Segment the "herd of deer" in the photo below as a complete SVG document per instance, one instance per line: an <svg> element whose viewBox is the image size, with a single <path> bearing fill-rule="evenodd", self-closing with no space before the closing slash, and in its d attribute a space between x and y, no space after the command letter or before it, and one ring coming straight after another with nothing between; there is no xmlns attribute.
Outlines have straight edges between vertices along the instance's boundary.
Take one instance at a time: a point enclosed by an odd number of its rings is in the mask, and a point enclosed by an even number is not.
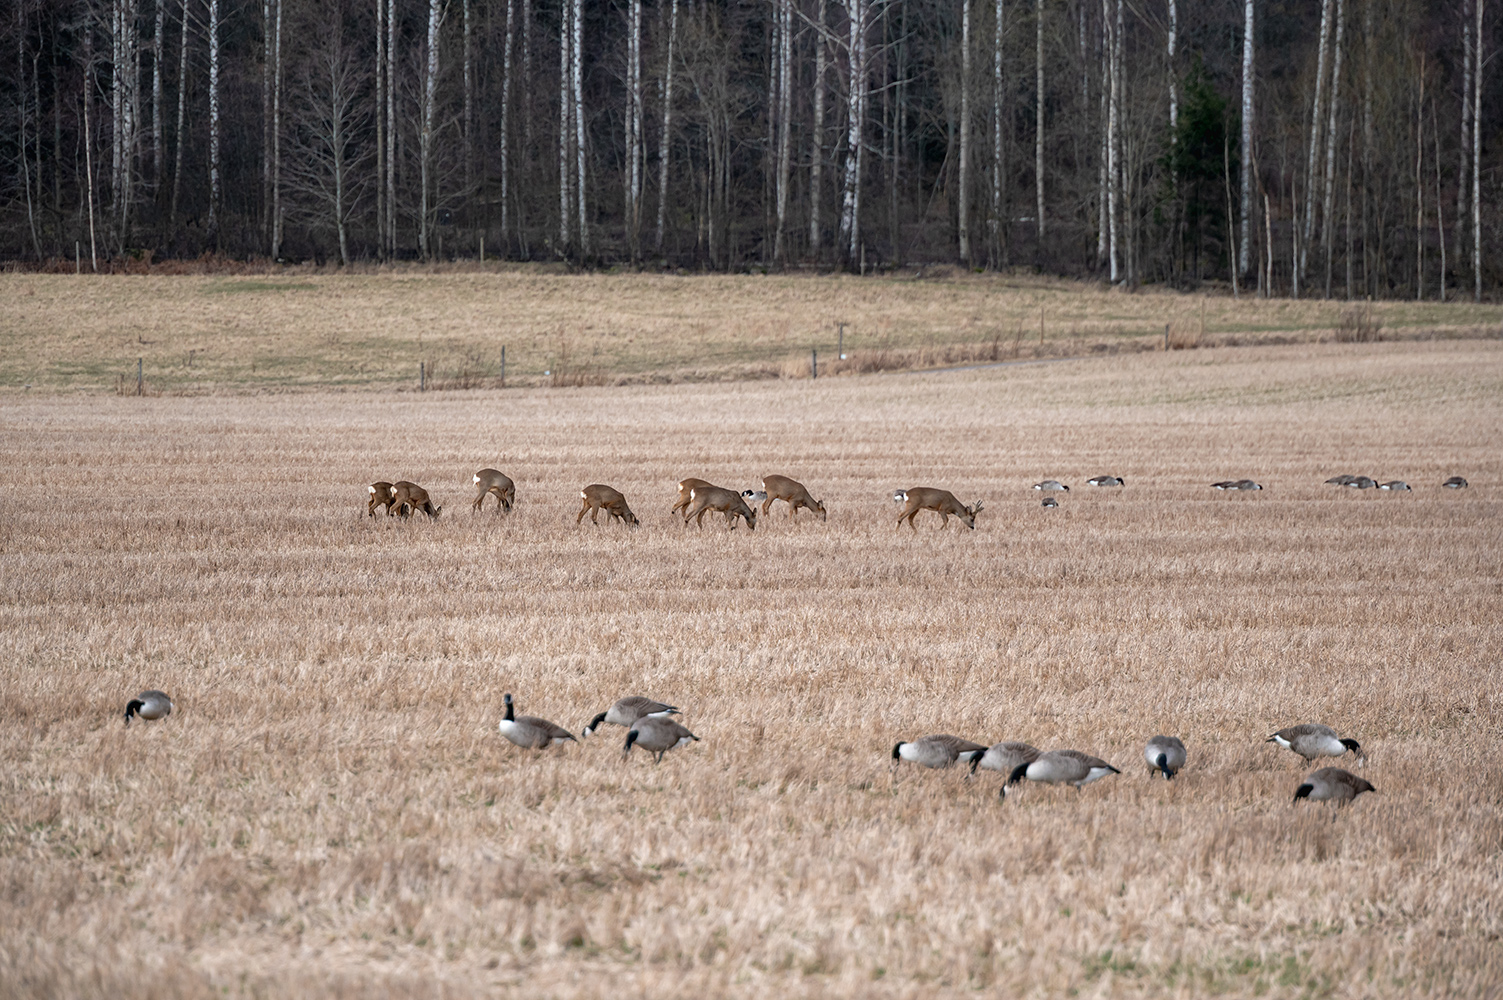
<svg viewBox="0 0 1503 1000"><path fill-rule="evenodd" d="M767 475L762 481L762 489L739 491L720 487L700 478L688 478L678 482L678 497L670 512L702 527L705 514L719 512L734 529L739 518L755 531L759 502L761 516L765 517L775 501L787 502L792 519L802 507L826 520L825 502L815 499L803 484L783 475ZM969 506L961 504L950 491L926 487L895 491L894 500L902 505L898 526L906 519L911 529L919 511L932 510L940 515L943 529L953 515L968 528L975 529L975 517L983 508L980 500ZM387 516L409 517L417 511L437 519L443 506L435 506L425 488L404 480L395 482L377 481L368 486L367 515L374 517L376 508L384 506ZM575 521L579 525L587 512L595 525L602 510L607 514L607 525L616 519L629 526L641 524L621 492L604 484L590 484L581 490L582 505ZM488 496L495 496L497 511L510 512L515 504L515 483L496 469L481 469L472 478L477 490L471 509L479 512Z"/></svg>
<svg viewBox="0 0 1503 1000"><path fill-rule="evenodd" d="M723 488L694 477L678 482L678 497L670 512L701 527L706 513L721 513L733 529L741 519L755 531L759 502L761 516L766 517L774 501L785 501L792 519L804 507L826 520L826 507L800 483L786 476L770 475L762 479L762 490L737 490ZM920 511L934 511L941 516L940 529L946 528L952 515L968 528L974 529L976 516L983 508L982 500L965 506L949 491L928 486L895 490L891 498L902 507L896 522L899 528L905 520L915 531L914 519ZM369 485L368 516L374 516L376 507L384 507L388 516L408 517L417 510L437 519L443 507L434 505L425 488L406 480L396 482L378 481ZM591 484L580 490L583 503L575 521L578 526L587 512L598 526L598 513L605 510L608 524L615 520L634 527L641 523L620 491L603 484ZM472 478L477 490L471 509L479 511L488 495L497 498L496 510L510 512L515 504L515 483L496 469L481 469ZM1342 475L1325 482L1360 489L1374 487L1381 490L1410 491L1408 484L1397 480L1381 484L1372 478ZM1033 489L1045 492L1043 507L1058 507L1058 502L1049 493L1068 491L1070 486L1053 479L1034 484ZM1211 485L1218 490L1251 491L1264 488L1252 479L1220 481ZM1087 480L1090 485L1101 487L1124 487L1123 478L1106 475ZM1450 490L1467 487L1467 480L1455 475L1441 484Z"/></svg>

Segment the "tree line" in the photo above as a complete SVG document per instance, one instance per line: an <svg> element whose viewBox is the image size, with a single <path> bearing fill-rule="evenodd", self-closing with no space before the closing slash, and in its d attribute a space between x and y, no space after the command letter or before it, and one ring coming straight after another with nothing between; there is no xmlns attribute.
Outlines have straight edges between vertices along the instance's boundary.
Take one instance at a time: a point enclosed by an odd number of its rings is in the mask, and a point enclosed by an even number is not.
<svg viewBox="0 0 1503 1000"><path fill-rule="evenodd" d="M330 261L486 258L721 270L815 266L867 270L946 261L977 268L1018 267L1131 284L1228 282L1240 293L1302 297L1482 297L1500 278L1485 253L1497 225L1495 25L1479 0L521 0L0 0L0 254L12 261L100 270L125 257L231 257Z"/></svg>

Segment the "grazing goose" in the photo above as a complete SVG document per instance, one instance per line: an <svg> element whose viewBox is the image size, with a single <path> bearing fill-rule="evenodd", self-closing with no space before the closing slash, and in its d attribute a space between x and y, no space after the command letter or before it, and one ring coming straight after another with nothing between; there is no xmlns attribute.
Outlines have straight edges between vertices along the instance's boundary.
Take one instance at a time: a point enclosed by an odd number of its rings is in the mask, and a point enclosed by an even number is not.
<svg viewBox="0 0 1503 1000"><path fill-rule="evenodd" d="M1377 489L1386 491L1410 491L1411 487L1404 481L1396 480L1378 484Z"/></svg>
<svg viewBox="0 0 1503 1000"><path fill-rule="evenodd" d="M1349 485L1357 477L1347 474L1342 474L1326 480L1324 483L1343 486Z"/></svg>
<svg viewBox="0 0 1503 1000"><path fill-rule="evenodd" d="M1302 724L1280 730L1271 735L1265 742L1273 742L1302 756L1308 762L1319 756L1339 757L1349 751L1355 752L1360 760L1364 759L1358 740L1339 737L1335 730L1322 724Z"/></svg>
<svg viewBox="0 0 1503 1000"><path fill-rule="evenodd" d="M1045 496L1041 502L1041 506L1046 509L1058 508L1059 504L1058 500L1051 496Z"/></svg>
<svg viewBox="0 0 1503 1000"><path fill-rule="evenodd" d="M680 710L676 707L640 696L628 696L618 700L605 712L599 713L584 729L581 735L587 737L594 734L600 725L607 724L629 727L644 717L664 717L675 714L680 714Z"/></svg>
<svg viewBox="0 0 1503 1000"><path fill-rule="evenodd" d="M173 704L169 696L160 690L145 690L127 704L124 715L124 723L128 726L133 715L149 721L163 718L172 712Z"/></svg>
<svg viewBox="0 0 1503 1000"><path fill-rule="evenodd" d="M1457 489L1467 488L1468 484L1467 480L1460 476L1452 476L1444 481L1441 485L1446 488Z"/></svg>
<svg viewBox="0 0 1503 1000"><path fill-rule="evenodd" d="M909 742L899 741L892 750L893 768L902 759L927 768L947 768L959 759L969 763L988 749L983 745L947 734L934 734Z"/></svg>
<svg viewBox="0 0 1503 1000"><path fill-rule="evenodd" d="M637 720L632 726L627 735L623 752L623 760L628 755L634 744L655 754L655 763L660 763L666 751L684 746L700 739L678 722L664 716L652 715Z"/></svg>
<svg viewBox="0 0 1503 1000"><path fill-rule="evenodd" d="M1261 490L1265 487L1250 479L1243 479L1234 482L1230 488L1242 491Z"/></svg>
<svg viewBox="0 0 1503 1000"><path fill-rule="evenodd" d="M970 771L973 776L978 768L999 772L1009 776L1018 765L1034 763L1041 755L1041 751L1027 743L1016 741L1003 741L990 746L983 754L971 757Z"/></svg>
<svg viewBox="0 0 1503 1000"><path fill-rule="evenodd" d="M1377 484L1375 480L1366 476L1356 476L1344 485L1348 487L1363 490L1375 487Z"/></svg>
<svg viewBox="0 0 1503 1000"><path fill-rule="evenodd" d="M1092 477L1086 482L1090 485L1101 487L1119 487L1125 485L1125 479L1118 477L1107 475Z"/></svg>
<svg viewBox="0 0 1503 1000"><path fill-rule="evenodd" d="M1069 491L1069 487L1057 480L1050 479L1033 485L1032 489L1044 491Z"/></svg>
<svg viewBox="0 0 1503 1000"><path fill-rule="evenodd" d="M556 724L540 718L529 716L515 717L514 713L513 696L509 692L503 696L507 713L498 726L500 733L513 744L526 749L541 749L568 741L577 741L573 735Z"/></svg>
<svg viewBox="0 0 1503 1000"><path fill-rule="evenodd" d="M1100 759L1075 750L1055 750L1043 754L1031 762L1018 764L1010 774L1006 785L1015 785L1025 777L1031 781L1055 784L1072 784L1078 791L1082 786L1111 774L1120 773L1119 769Z"/></svg>
<svg viewBox="0 0 1503 1000"><path fill-rule="evenodd" d="M767 500L768 495L765 490L754 490L748 489L742 491L741 495L746 503L749 505L759 504Z"/></svg>
<svg viewBox="0 0 1503 1000"><path fill-rule="evenodd" d="M1339 805L1346 805L1362 793L1377 791L1371 783L1341 768L1327 767L1315 771L1307 776L1302 784L1295 791L1293 801L1297 802L1302 798L1314 801L1331 801Z"/></svg>
<svg viewBox="0 0 1503 1000"><path fill-rule="evenodd" d="M1236 481L1227 480L1211 484L1213 488L1224 491L1237 489L1237 485Z"/></svg>
<svg viewBox="0 0 1503 1000"><path fill-rule="evenodd" d="M1156 735L1145 746L1144 757L1149 766L1151 778L1156 772L1162 772L1166 780L1174 778L1176 772L1183 767L1186 759L1186 750L1181 740L1176 737Z"/></svg>

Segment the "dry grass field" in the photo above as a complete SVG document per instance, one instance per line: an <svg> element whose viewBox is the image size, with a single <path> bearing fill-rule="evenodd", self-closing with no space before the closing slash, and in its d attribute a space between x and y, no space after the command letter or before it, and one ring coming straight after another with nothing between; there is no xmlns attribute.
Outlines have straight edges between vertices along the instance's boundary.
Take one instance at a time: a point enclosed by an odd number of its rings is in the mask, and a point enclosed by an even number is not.
<svg viewBox="0 0 1503 1000"><path fill-rule="evenodd" d="M973 371L833 379L426 393L319 392L130 398L80 393L0 396L0 995L7 997L411 997L1496 996L1503 987L1503 627L1503 342L1444 340L1369 344L1307 344L1122 355ZM1082 790L1030 786L999 802L997 775L889 768L892 743L932 732L1086 750L1123 770ZM575 731L624 693L672 700L701 741L667 756L621 759L622 729L544 753L522 752L497 735L503 694ZM774 512L753 531L672 524L673 482L689 474L742 488L774 471L801 478L831 509L827 524ZM1344 810L1290 802L1304 763L1263 741L1276 727L1321 720L1362 741L1376 792ZM891 488L927 483L987 501L973 533L922 514L917 532L894 530ZM406 477L427 485L445 510L437 522L365 517L365 484ZM639 530L574 525L581 485L617 485L644 521ZM520 505L509 517L469 511L471 472L492 464L516 478ZM1157 732L1182 736L1191 760L1174 783L1149 778L1140 747ZM177 711L161 722L121 724L125 701L146 686L171 692ZM1413 493L1358 492L1321 484L1340 471L1409 480ZM1075 486L1048 512L1028 484L1049 476ZM1206 484L1247 475L1267 490L1223 495ZM1127 478L1121 491L1083 485L1104 471Z"/></svg>
<svg viewBox="0 0 1503 1000"><path fill-rule="evenodd" d="M304 388L417 388L420 363L431 383L450 388L492 388L500 383L502 347L507 349L507 385L577 385L809 376L810 349L818 349L822 374L1162 349L1167 329L1172 347L1329 340L1348 334L1400 339L1493 336L1503 329L1503 308L1495 304L1386 302L1361 307L1343 302L1260 300L1147 291L1130 295L1091 285L1020 275L971 275L948 268L917 269L883 277L820 276L576 274L497 266L490 269L400 270L350 275L295 268L245 275L161 276L0 275L0 389L134 391L139 359L146 394L200 394L225 388L276 393ZM838 326L845 323L845 363L837 359Z"/></svg>

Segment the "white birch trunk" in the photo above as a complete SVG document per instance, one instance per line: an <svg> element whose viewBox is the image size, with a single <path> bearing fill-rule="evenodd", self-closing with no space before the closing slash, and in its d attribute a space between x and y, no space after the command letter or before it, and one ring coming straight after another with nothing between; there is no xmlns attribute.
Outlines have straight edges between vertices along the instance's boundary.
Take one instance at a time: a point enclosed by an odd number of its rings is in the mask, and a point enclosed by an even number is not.
<svg viewBox="0 0 1503 1000"><path fill-rule="evenodd" d="M1459 262L1464 259L1466 226L1468 221L1469 169L1471 142L1470 137L1472 104L1471 99L1473 63L1473 49L1471 29L1470 12L1463 2L1462 10L1464 65L1461 111L1460 160L1458 174L1457 216L1455 225L1456 241L1456 256Z"/></svg>
<svg viewBox="0 0 1503 1000"><path fill-rule="evenodd" d="M1480 220L1480 161L1481 107L1483 68L1482 48L1484 12L1484 0L1475 0L1475 21L1474 34L1476 55L1473 81L1472 138L1471 197L1473 250L1474 300L1480 303L1482 295L1482 244Z"/></svg>
<svg viewBox="0 0 1503 1000"><path fill-rule="evenodd" d="M676 39L678 24L678 0L670 0L669 30L662 97L663 101L663 120L659 151L659 184L656 233L656 250L661 253L664 247L670 161L670 144L672 113L674 97L674 66Z"/></svg>
<svg viewBox="0 0 1503 1000"><path fill-rule="evenodd" d="M419 239L421 256L427 261L433 258L431 224L433 184L433 143L436 112L436 90L440 66L439 37L443 0L429 0L426 64L424 76L421 129L419 139L419 161L420 184L419 207Z"/></svg>
<svg viewBox="0 0 1503 1000"><path fill-rule="evenodd" d="M374 116L376 135L375 182L378 244L378 256L384 256L385 242L387 205L384 179L385 175L386 149L385 139L386 131L389 126L385 116L385 93L387 85L385 58L385 0L375 0L375 83Z"/></svg>
<svg viewBox="0 0 1503 1000"><path fill-rule="evenodd" d="M93 43L94 27L86 14L84 28L85 42L82 103L84 130L83 142L85 154L87 192L86 193L92 269L97 274L98 266L95 218L95 186L92 165L93 134L91 126L90 106L93 98Z"/></svg>
<svg viewBox="0 0 1503 1000"><path fill-rule="evenodd" d="M1416 205L1416 301L1423 301L1424 257L1424 183L1423 172L1424 134L1423 116L1425 97L1425 60L1421 54L1419 78L1419 92L1417 104L1416 123L1415 195Z"/></svg>
<svg viewBox="0 0 1503 1000"><path fill-rule="evenodd" d="M1446 299L1447 251L1443 205L1441 153L1440 144L1440 133L1436 101L1432 97L1432 129L1434 141L1434 169L1436 196L1436 210L1440 259L1438 298L1442 304Z"/></svg>
<svg viewBox="0 0 1503 1000"><path fill-rule="evenodd" d="M473 198L475 191L474 162L475 140L473 49L472 44L472 0L462 0L462 34L463 45L462 58L463 96L464 188L466 199Z"/></svg>
<svg viewBox="0 0 1503 1000"><path fill-rule="evenodd" d="M962 47L960 93L957 213L959 256L962 263L969 264L971 260L968 208L970 187L969 176L969 161L971 48L970 33L972 0L961 0L962 14Z"/></svg>
<svg viewBox="0 0 1503 1000"><path fill-rule="evenodd" d="M573 6L580 0L564 0L561 12L560 34L559 101L559 141L558 150L560 207L559 220L559 254L568 256L572 240L572 220L573 216L570 179L572 167L571 146L572 135L571 122L571 69L573 62L571 52Z"/></svg>
<svg viewBox="0 0 1503 1000"><path fill-rule="evenodd" d="M994 0L994 31L992 55L992 143L991 204L990 219L992 266L1000 266L1001 256L1003 193L1002 181L1003 173L1003 105L1004 83L1003 70L1004 0Z"/></svg>
<svg viewBox="0 0 1503 1000"><path fill-rule="evenodd" d="M1332 0L1322 0L1322 13L1317 66L1317 77L1312 108L1307 162L1304 222L1300 242L1300 253L1295 271L1302 279L1306 272L1309 245L1314 235L1315 209L1318 199L1318 179L1317 166L1323 127L1322 116L1327 59L1327 50L1330 38ZM1300 297L1296 289L1295 298Z"/></svg>
<svg viewBox="0 0 1503 1000"><path fill-rule="evenodd" d="M1119 25L1113 21L1111 0L1103 0L1103 17L1106 24L1106 46L1107 52L1109 105L1106 135L1107 159L1107 215L1109 279L1115 285L1120 279L1118 241L1118 224L1117 209L1119 182L1118 149L1117 135L1120 100L1120 81L1117 63L1119 50L1117 40Z"/></svg>
<svg viewBox="0 0 1503 1000"><path fill-rule="evenodd" d="M167 0L156 0L153 39L152 118L152 185L159 193L162 177L163 157L162 102L163 78L161 65L165 49L165 10ZM38 185L42 181L39 174ZM41 109L37 106L38 115ZM158 205L160 196L158 192Z"/></svg>
<svg viewBox="0 0 1503 1000"><path fill-rule="evenodd" d="M818 0L818 29L815 36L816 57L815 61L814 98L810 174L810 223L809 244L811 254L817 256L821 247L821 202L824 128L827 63L826 52L827 0Z"/></svg>
<svg viewBox="0 0 1503 1000"><path fill-rule="evenodd" d="M208 214L208 234L217 244L218 230L218 208L221 196L221 153L219 79L219 0L208 0L209 106L209 127L210 149L209 156L210 178L210 196Z"/></svg>
<svg viewBox="0 0 1503 1000"><path fill-rule="evenodd" d="M1241 175L1240 234L1238 269L1245 277L1250 265L1251 238L1253 205L1253 137L1255 110L1255 0L1245 0L1242 72L1242 108L1240 161Z"/></svg>
<svg viewBox="0 0 1503 1000"><path fill-rule="evenodd" d="M1327 300L1331 297L1333 228L1332 220L1335 180L1335 152L1338 120L1344 29L1344 0L1337 0L1328 121L1326 132L1326 155L1324 185L1324 198L1321 222L1321 235L1322 249L1325 259L1325 283L1324 296Z"/></svg>
<svg viewBox="0 0 1503 1000"><path fill-rule="evenodd" d="M261 6L262 22L262 96L261 193L261 222L263 235L270 239L271 219L271 121L272 85L271 80L273 57L272 0L262 0Z"/></svg>
<svg viewBox="0 0 1503 1000"><path fill-rule="evenodd" d="M866 87L864 49L868 0L844 0L849 22L848 69L847 136L840 230L842 252L848 264L857 260L860 252L860 185L862 173L863 133Z"/></svg>
<svg viewBox="0 0 1503 1000"><path fill-rule="evenodd" d="M1045 207L1044 153L1045 149L1045 101L1044 38L1044 0L1036 0L1036 139L1035 148L1036 194L1036 221L1040 253L1046 228Z"/></svg>
<svg viewBox="0 0 1503 1000"><path fill-rule="evenodd" d="M386 151L387 231L385 235L388 255L395 255L397 236L396 158L396 142L398 126L396 115L397 66L397 29L396 0L387 0L387 38L386 55L387 59L386 116L387 120Z"/></svg>
<svg viewBox="0 0 1503 1000"><path fill-rule="evenodd" d="M631 0L629 9L628 54L628 113L626 126L628 158L627 171L627 211L628 241L631 258L634 263L640 259L640 242L643 156L643 107L641 46L642 32L642 0Z"/></svg>
<svg viewBox="0 0 1503 1000"><path fill-rule="evenodd" d="M1108 262L1109 242L1109 215L1108 211L1109 191L1108 175L1109 165L1110 78L1110 31L1108 18L1109 0L1102 0L1103 18L1100 32L1101 76L1100 115L1098 125L1099 142L1098 152L1098 176L1096 210L1097 220L1097 264L1099 268Z"/></svg>
<svg viewBox="0 0 1503 1000"><path fill-rule="evenodd" d="M588 224L586 186L586 138L582 83L583 0L574 0L573 9L574 16L572 53L573 61L573 92L575 137L576 184L579 242L582 256L590 253L590 233Z"/></svg>
<svg viewBox="0 0 1503 1000"><path fill-rule="evenodd" d="M190 12L189 6L190 0L182 0L180 35L179 62L177 80L177 102L172 192L169 207L169 228L174 230L181 185L186 113Z"/></svg>
<svg viewBox="0 0 1503 1000"><path fill-rule="evenodd" d="M785 262L786 251L785 239L790 180L791 152L791 116L793 13L793 0L778 0L779 32L779 58L776 199L776 231L774 244L774 260L779 263Z"/></svg>
<svg viewBox="0 0 1503 1000"><path fill-rule="evenodd" d="M282 39L284 0L275 0L274 49L272 121L272 169L271 182L272 204L272 227L271 256L274 261L279 258L283 235L282 184L281 128L283 76ZM342 254L345 258L344 263L348 263L343 242L343 231L341 230Z"/></svg>
<svg viewBox="0 0 1503 1000"><path fill-rule="evenodd" d="M515 25L515 0L506 0L505 29L503 55L503 70L500 115L499 157L500 163L501 236L504 247L509 247L510 156L510 115Z"/></svg>
<svg viewBox="0 0 1503 1000"><path fill-rule="evenodd" d="M1170 145L1177 145L1178 99L1177 76L1175 62L1177 42L1178 24L1177 9L1179 0L1168 0L1167 66L1168 70Z"/></svg>

